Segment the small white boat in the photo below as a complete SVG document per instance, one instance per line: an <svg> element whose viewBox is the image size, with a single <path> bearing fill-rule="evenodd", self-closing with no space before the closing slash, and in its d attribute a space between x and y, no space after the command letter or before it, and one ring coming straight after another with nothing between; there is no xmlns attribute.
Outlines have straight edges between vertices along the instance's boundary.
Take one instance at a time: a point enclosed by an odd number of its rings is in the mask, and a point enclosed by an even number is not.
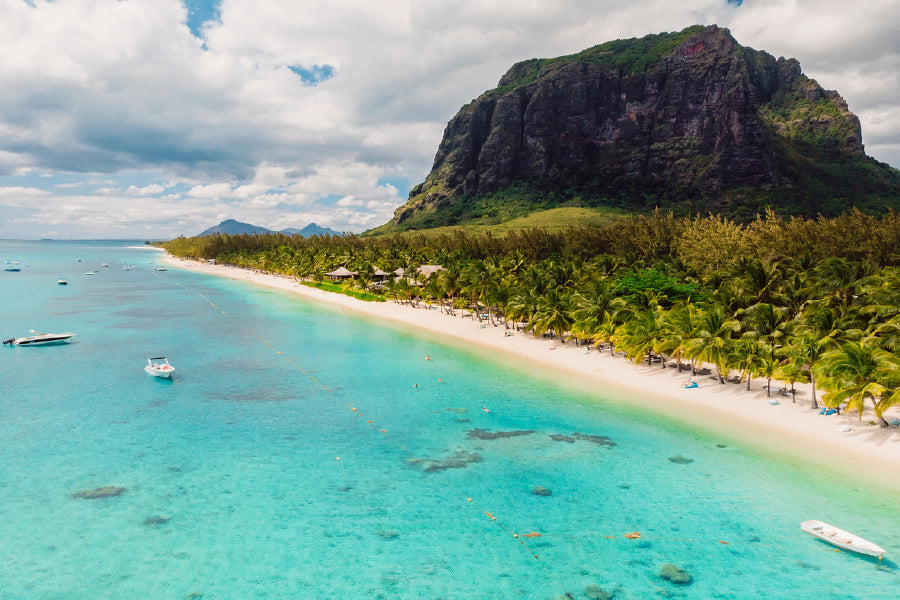
<svg viewBox="0 0 900 600"><path fill-rule="evenodd" d="M148 359L148 363L144 368L145 372L153 376L163 378L171 378L172 375L175 369L169 363L166 357L155 357Z"/></svg>
<svg viewBox="0 0 900 600"><path fill-rule="evenodd" d="M167 271L167 268L165 267L156 267L155 271Z"/></svg>
<svg viewBox="0 0 900 600"><path fill-rule="evenodd" d="M67 280L64 278L59 278L57 283L59 284L57 285L67 285Z"/></svg>
<svg viewBox="0 0 900 600"><path fill-rule="evenodd" d="M102 267L107 267L111 266L109 264L104 262L99 265Z"/></svg>
<svg viewBox="0 0 900 600"><path fill-rule="evenodd" d="M66 343L76 334L70 332L60 333L40 333L32 331L35 335L13 338L3 341L3 344L13 346L29 346L50 345Z"/></svg>
<svg viewBox="0 0 900 600"><path fill-rule="evenodd" d="M820 521L816 520L809 520L801 523L801 529L806 532L824 541L843 549L881 559L885 551L883 548L856 535Z"/></svg>
<svg viewBox="0 0 900 600"><path fill-rule="evenodd" d="M88 271L84 272L84 275L91 275L91 276L95 274L95 272L91 271Z"/></svg>

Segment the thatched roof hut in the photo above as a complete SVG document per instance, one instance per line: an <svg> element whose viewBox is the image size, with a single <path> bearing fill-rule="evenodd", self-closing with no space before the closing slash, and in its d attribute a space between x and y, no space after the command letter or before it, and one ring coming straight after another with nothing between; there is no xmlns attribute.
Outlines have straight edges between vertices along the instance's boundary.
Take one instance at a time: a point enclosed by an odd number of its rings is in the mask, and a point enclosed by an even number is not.
<svg viewBox="0 0 900 600"><path fill-rule="evenodd" d="M324 274L328 277L334 280L342 280L351 278L355 278L358 274L357 272L352 272L344 267L339 267L339 268L331 272Z"/></svg>
<svg viewBox="0 0 900 600"><path fill-rule="evenodd" d="M418 270L418 274L425 278L429 277L431 275L436 272L440 271L445 269L440 265L421 265Z"/></svg>

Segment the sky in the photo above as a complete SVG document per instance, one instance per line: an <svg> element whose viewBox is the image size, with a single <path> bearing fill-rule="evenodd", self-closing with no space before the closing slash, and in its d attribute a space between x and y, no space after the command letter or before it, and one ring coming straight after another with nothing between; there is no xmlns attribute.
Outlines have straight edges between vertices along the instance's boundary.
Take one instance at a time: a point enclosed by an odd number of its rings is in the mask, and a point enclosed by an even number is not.
<svg viewBox="0 0 900 600"><path fill-rule="evenodd" d="M804 73L828 89L837 89L860 119L867 154L900 168L900 0L869 0L857 3L827 0L294 0L0 0L0 239L163 239L193 235L229 217L276 230L315 223L343 232L360 232L387 222L429 172L445 126L462 106L492 87L515 61L571 54L606 41L682 29L694 24L726 26L740 44L800 61Z"/></svg>

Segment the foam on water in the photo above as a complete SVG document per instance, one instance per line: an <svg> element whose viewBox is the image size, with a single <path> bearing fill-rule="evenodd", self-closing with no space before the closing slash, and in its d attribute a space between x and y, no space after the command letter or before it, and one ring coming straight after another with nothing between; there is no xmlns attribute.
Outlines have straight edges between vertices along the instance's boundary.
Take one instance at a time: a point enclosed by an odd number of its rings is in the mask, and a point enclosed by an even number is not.
<svg viewBox="0 0 900 600"><path fill-rule="evenodd" d="M772 462L718 435L677 425L600 396L592 398L475 355L283 294L239 282L174 270L155 272L158 253L118 244L0 242L0 257L22 262L21 273L1 273L3 338L31 330L77 332L74 344L41 348L3 348L0 354L0 599L46 598L556 598L566 594L587 599L592 584L623 598L895 598L900 574L891 559L900 555L900 524L893 497L883 490L809 473L805 466ZM806 518L822 518L873 540L889 550L882 563L835 550L799 531ZM177 368L174 381L155 380L141 370L147 357L163 355ZM658 577L665 563L674 563L693 576L690 586L677 586ZM126 488L122 494L98 499L73 499L73 494L106 486Z"/></svg>

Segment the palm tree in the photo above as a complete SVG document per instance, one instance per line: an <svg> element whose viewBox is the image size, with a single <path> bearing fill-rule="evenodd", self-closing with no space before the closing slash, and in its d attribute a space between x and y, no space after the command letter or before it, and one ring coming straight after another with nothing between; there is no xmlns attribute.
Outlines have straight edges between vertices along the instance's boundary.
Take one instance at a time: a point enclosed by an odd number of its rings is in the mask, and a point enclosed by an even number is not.
<svg viewBox="0 0 900 600"><path fill-rule="evenodd" d="M884 412L889 408L893 406L900 406L900 386L896 386L892 389L889 389L884 392L877 406L879 412L882 415L880 421L883 428L886 422L883 417Z"/></svg>
<svg viewBox="0 0 900 600"><path fill-rule="evenodd" d="M790 310L786 307L781 307L768 303L759 303L743 311L743 327L747 334L767 344L774 350L785 342L795 325L790 316Z"/></svg>
<svg viewBox="0 0 900 600"><path fill-rule="evenodd" d="M699 328L692 339L688 340L685 347L689 355L697 360L715 365L719 383L724 385L729 363L735 349L735 342L732 338L732 334L740 331L740 324L736 319L726 316L724 309L721 305L714 305L704 308L699 317Z"/></svg>
<svg viewBox="0 0 900 600"><path fill-rule="evenodd" d="M837 407L846 402L846 410L857 410L860 421L866 400L871 400L877 418L882 427L890 426L883 416L883 411L887 406L880 401L883 397L887 397L889 403L893 403L894 391L888 386L896 386L900 381L900 362L896 356L878 347L873 338L867 338L858 342L853 341L842 344L841 347L827 352L819 363L820 380L822 388L826 389L824 399L827 406Z"/></svg>
<svg viewBox="0 0 900 600"><path fill-rule="evenodd" d="M441 314L444 314L444 296L437 273L432 273L424 283L422 290L428 302L437 301L439 305Z"/></svg>
<svg viewBox="0 0 900 600"><path fill-rule="evenodd" d="M814 284L820 295L826 299L829 305L846 307L851 305L858 295L863 279L867 274L862 263L851 263L842 258L832 257L821 262L816 268L813 273Z"/></svg>
<svg viewBox="0 0 900 600"><path fill-rule="evenodd" d="M549 331L552 339L553 332L560 336L561 342L564 343L563 335L571 328L572 320L570 316L572 305L572 294L552 287L539 299L534 316L533 325L534 336L540 335Z"/></svg>
<svg viewBox="0 0 900 600"><path fill-rule="evenodd" d="M627 357L638 363L645 358L650 365L652 357L659 344L662 324L661 320L662 310L658 307L643 310L635 314L618 328L612 339L620 348L624 349Z"/></svg>
<svg viewBox="0 0 900 600"><path fill-rule="evenodd" d="M614 284L605 279L592 279L574 295L575 307L571 314L572 322L571 332L578 338L587 339L593 338L605 319L624 304L621 300L616 297Z"/></svg>
<svg viewBox="0 0 900 600"><path fill-rule="evenodd" d="M524 254L519 250L515 250L515 251L508 253L500 262L499 266L505 276L516 278L520 276L525 270L528 264L528 261Z"/></svg>
<svg viewBox="0 0 900 600"><path fill-rule="evenodd" d="M459 296L462 289L462 285L460 273L456 266L452 265L444 269L433 274L438 280L442 296L441 297L448 299L448 313L454 315L453 308L456 300Z"/></svg>
<svg viewBox="0 0 900 600"><path fill-rule="evenodd" d="M478 312L479 302L484 303L492 324L496 326L493 319L493 312L491 306L491 290L496 286L499 279L497 267L491 258L480 261L473 261L463 270L463 276L466 282L465 288L471 296L475 306L474 315Z"/></svg>
<svg viewBox="0 0 900 600"><path fill-rule="evenodd" d="M656 349L661 354L674 357L680 372L682 355L691 360L691 369L692 375L696 375L694 358L698 352L690 352L690 341L698 336L700 328L700 309L692 303L683 301L678 303L663 315L661 320L660 341ZM665 368L665 360L663 359L662 363Z"/></svg>
<svg viewBox="0 0 900 600"><path fill-rule="evenodd" d="M783 273L778 263L772 262L763 262L757 259L741 258L732 265L731 271L745 292L754 298L754 303L769 303L780 299L778 292L779 287L783 279Z"/></svg>
<svg viewBox="0 0 900 600"><path fill-rule="evenodd" d="M746 377L747 383L746 390L751 390L751 378L764 369L764 365L770 354L769 348L765 344L761 343L754 337L745 335L741 337L735 347L734 353L731 358L728 366L736 369L740 371L740 376L742 381Z"/></svg>
<svg viewBox="0 0 900 600"><path fill-rule="evenodd" d="M531 328L537 308L541 296L533 289L526 286L521 286L513 295L508 303L505 318L514 322L522 322L526 332Z"/></svg>
<svg viewBox="0 0 900 600"><path fill-rule="evenodd" d="M781 358L776 355L775 349L767 345L761 344L762 352L755 363L753 375L757 377L762 377L766 379L766 385L767 397L771 397L771 382L777 371L781 362Z"/></svg>
<svg viewBox="0 0 900 600"><path fill-rule="evenodd" d="M621 324L621 322L618 317L619 313L617 310L605 316L598 325L592 337L594 342L593 346L598 346L603 343L609 343L610 354L615 356L616 351L615 336L617 331Z"/></svg>
<svg viewBox="0 0 900 600"><path fill-rule="evenodd" d="M828 306L822 302L808 302L799 317L798 326L788 338L786 351L789 355L802 360L801 367L807 371L812 393L810 408L814 410L818 409L816 375L818 362L828 350L836 348L843 342L861 338L862 334L857 316L854 312Z"/></svg>
<svg viewBox="0 0 900 600"><path fill-rule="evenodd" d="M792 399L792 403L796 403L796 395L795 382L805 383L809 381L810 377L810 371L806 369L802 358L790 354L790 347L788 347L787 354L785 358L779 363L774 372L774 376L780 380L790 383L790 391Z"/></svg>

